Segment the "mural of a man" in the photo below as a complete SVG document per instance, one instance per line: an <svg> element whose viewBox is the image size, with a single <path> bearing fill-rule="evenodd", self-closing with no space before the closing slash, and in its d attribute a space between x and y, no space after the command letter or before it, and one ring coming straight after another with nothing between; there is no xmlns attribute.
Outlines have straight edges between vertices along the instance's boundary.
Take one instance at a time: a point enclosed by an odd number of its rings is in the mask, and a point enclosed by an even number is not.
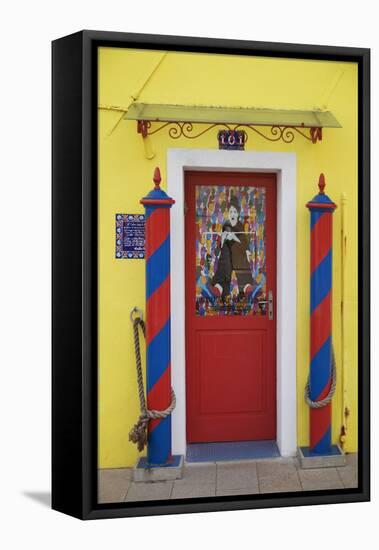
<svg viewBox="0 0 379 550"><path fill-rule="evenodd" d="M244 295L248 297L253 293L255 285L248 260L249 248L249 240L242 224L239 220L241 208L238 199L233 196L230 199L228 210L228 220L223 224L220 246L220 252L218 260L217 268L212 281L212 292L214 296L224 298L230 294L232 271L236 274L240 295Z"/></svg>

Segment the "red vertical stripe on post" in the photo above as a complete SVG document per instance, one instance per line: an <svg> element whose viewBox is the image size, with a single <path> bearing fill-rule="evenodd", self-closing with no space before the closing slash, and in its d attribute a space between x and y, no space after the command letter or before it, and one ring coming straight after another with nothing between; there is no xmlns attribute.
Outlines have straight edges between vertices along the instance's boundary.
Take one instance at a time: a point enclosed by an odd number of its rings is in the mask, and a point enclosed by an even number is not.
<svg viewBox="0 0 379 550"><path fill-rule="evenodd" d="M148 216L146 223L146 261L158 249L168 236L169 232L169 216L166 208L157 208Z"/></svg>
<svg viewBox="0 0 379 550"><path fill-rule="evenodd" d="M325 298L316 308L311 315L311 358L313 358L331 334L331 295L330 291Z"/></svg>
<svg viewBox="0 0 379 550"><path fill-rule="evenodd" d="M147 303L147 316L151 321L146 328L146 340L149 345L156 335L160 332L170 316L170 275L168 275L166 279L162 284L150 297Z"/></svg>
<svg viewBox="0 0 379 550"><path fill-rule="evenodd" d="M331 244L331 227L332 219L329 211L323 212L311 230L311 273L314 271L330 250Z"/></svg>

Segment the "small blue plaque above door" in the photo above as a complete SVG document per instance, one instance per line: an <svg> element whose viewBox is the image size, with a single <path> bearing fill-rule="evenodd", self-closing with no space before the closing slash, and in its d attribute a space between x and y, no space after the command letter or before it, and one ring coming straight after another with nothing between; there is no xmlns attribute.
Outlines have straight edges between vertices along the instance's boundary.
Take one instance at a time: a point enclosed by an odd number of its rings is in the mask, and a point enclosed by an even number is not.
<svg viewBox="0 0 379 550"><path fill-rule="evenodd" d="M218 131L218 137L219 149L228 150L245 150L245 144L247 140L247 133L243 130L225 130L227 129Z"/></svg>
<svg viewBox="0 0 379 550"><path fill-rule="evenodd" d="M145 259L145 214L116 214L116 259Z"/></svg>

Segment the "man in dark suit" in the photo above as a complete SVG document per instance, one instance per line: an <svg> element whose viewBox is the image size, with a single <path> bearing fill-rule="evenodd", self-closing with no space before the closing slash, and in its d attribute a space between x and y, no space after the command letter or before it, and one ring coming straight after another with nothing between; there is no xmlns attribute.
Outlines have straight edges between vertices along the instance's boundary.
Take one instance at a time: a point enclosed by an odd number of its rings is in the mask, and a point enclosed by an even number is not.
<svg viewBox="0 0 379 550"><path fill-rule="evenodd" d="M219 250L220 250L217 269L212 281L212 292L214 296L224 298L230 294L230 287L232 271L234 270L237 278L240 295L250 296L254 289L254 282L248 260L249 242L243 226L239 219L241 209L238 201L236 197L232 196L230 200L228 211L228 221L223 224L221 239Z"/></svg>

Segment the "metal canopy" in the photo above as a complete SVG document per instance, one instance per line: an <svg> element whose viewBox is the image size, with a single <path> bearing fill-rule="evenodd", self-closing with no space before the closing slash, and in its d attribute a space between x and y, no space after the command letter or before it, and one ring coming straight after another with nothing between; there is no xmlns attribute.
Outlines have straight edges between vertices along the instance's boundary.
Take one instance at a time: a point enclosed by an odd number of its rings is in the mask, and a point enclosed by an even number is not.
<svg viewBox="0 0 379 550"><path fill-rule="evenodd" d="M185 105L153 104L133 102L124 115L124 119L144 121L179 122L205 123L212 124L244 124L260 126L275 126L273 125L312 128L341 128L341 125L330 111L312 110L285 110L229 107L223 106Z"/></svg>

